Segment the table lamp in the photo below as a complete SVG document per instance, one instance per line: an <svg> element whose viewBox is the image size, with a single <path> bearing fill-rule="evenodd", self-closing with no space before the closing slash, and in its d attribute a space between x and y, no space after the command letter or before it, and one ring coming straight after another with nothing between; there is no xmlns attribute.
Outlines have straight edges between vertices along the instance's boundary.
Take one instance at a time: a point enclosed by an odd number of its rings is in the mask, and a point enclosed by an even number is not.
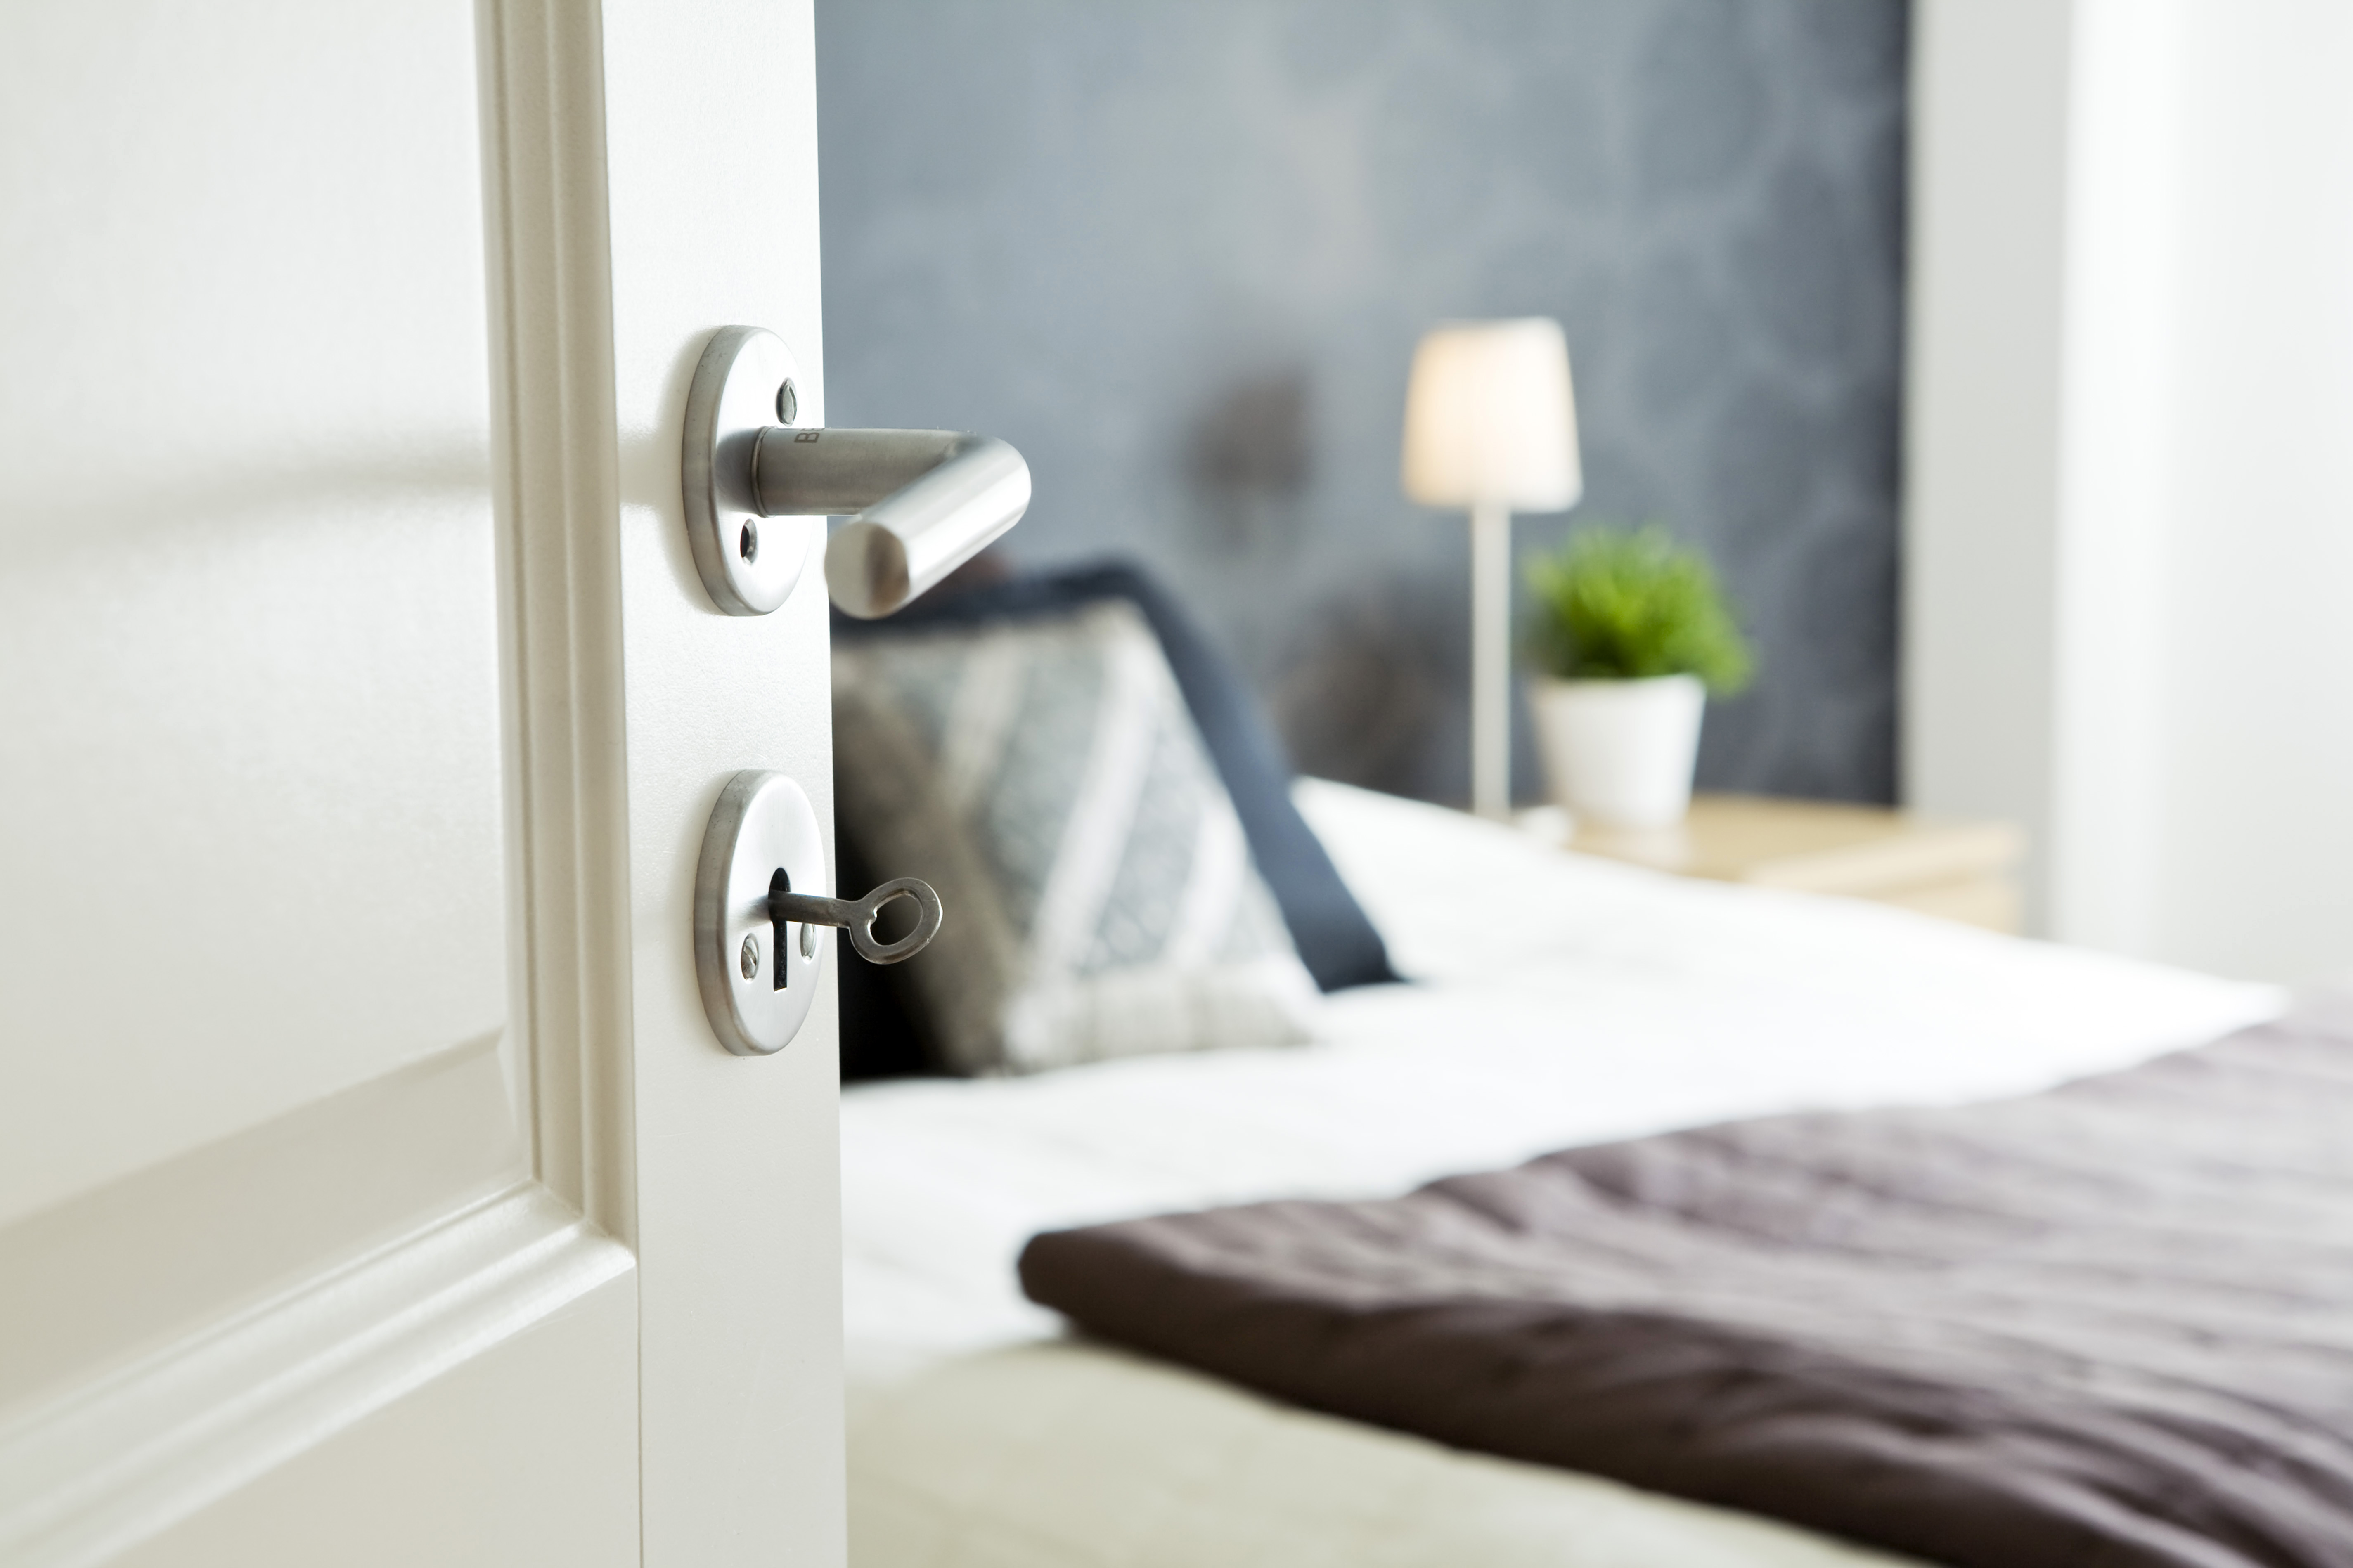
<svg viewBox="0 0 2353 1568"><path fill-rule="evenodd" d="M1402 462L1402 485L1409 499L1426 505L1469 510L1472 549L1472 775L1473 809L1484 816L1505 817L1510 805L1509 691L1511 575L1509 521L1512 511L1557 511L1574 506L1582 490L1570 369L1562 328L1549 317L1445 324L1426 334L1416 350L1408 393Z"/></svg>

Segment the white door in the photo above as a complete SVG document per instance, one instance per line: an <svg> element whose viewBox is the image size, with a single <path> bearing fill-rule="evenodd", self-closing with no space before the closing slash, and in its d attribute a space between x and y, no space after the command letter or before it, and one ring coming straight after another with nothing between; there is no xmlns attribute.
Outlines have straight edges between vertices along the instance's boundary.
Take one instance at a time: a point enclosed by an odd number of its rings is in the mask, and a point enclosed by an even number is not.
<svg viewBox="0 0 2353 1568"><path fill-rule="evenodd" d="M698 581L679 515L679 427L689 371L712 330L738 321L776 330L801 360L804 406L821 418L811 17L807 1L409 0L392 5L112 0L0 7L0 1563L832 1564L842 1557L832 1006L775 1058L730 1057L704 1024L691 967L690 893L703 818L733 770L771 767L797 778L831 817L822 576L765 618L715 614Z"/></svg>

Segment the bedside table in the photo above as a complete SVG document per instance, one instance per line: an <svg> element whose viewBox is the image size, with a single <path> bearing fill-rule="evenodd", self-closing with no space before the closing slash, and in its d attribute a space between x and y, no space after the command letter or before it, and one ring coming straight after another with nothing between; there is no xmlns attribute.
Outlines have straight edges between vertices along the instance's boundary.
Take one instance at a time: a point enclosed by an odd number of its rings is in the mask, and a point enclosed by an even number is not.
<svg viewBox="0 0 2353 1568"><path fill-rule="evenodd" d="M2014 873L2023 849L2023 835L2010 823L1936 817L1902 809L1728 795L1700 795L1682 825L1660 829L1614 829L1578 825L1566 848L1687 876L1866 899L2004 932L2018 931L2020 901Z"/></svg>

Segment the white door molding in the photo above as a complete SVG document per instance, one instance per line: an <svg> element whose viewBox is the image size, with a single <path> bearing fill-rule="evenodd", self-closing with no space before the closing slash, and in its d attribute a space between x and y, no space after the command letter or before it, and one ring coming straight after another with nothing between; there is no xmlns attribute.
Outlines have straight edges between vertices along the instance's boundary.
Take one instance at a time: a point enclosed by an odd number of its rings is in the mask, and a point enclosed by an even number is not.
<svg viewBox="0 0 2353 1568"><path fill-rule="evenodd" d="M512 899L513 1017L529 1051L535 1168L543 1184L626 1244L636 1239L631 1127L628 831L612 303L600 9L561 0L482 0L479 7L493 425L501 576L503 687Z"/></svg>
<svg viewBox="0 0 2353 1568"><path fill-rule="evenodd" d="M522 1183L384 1250L26 1413L0 1432L0 1560L31 1568L72 1568L100 1562L254 1480L630 1271L630 1255L534 1183Z"/></svg>

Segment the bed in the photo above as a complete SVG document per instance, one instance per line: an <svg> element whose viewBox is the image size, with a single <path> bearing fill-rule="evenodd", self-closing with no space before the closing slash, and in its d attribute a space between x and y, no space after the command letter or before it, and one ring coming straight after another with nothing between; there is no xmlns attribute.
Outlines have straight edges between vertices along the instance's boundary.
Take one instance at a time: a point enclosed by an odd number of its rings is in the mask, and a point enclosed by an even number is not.
<svg viewBox="0 0 2353 1568"><path fill-rule="evenodd" d="M1506 827L1335 784L1302 780L1294 796L1413 984L1341 990L1324 998L1307 1046L1137 1058L1020 1078L896 1080L846 1089L842 1129L852 1559L861 1568L1006 1564L1541 1563L1588 1568L1891 1563L1899 1560L1771 1521L1284 1407L1210 1379L1079 1339L1018 1292L1014 1259L1032 1235L1061 1227L1276 1196L1368 1198L1567 1147L1797 1109L1967 1103L2124 1067L2281 1014L2282 992L1955 927L1880 906L1694 882L1547 851Z"/></svg>

